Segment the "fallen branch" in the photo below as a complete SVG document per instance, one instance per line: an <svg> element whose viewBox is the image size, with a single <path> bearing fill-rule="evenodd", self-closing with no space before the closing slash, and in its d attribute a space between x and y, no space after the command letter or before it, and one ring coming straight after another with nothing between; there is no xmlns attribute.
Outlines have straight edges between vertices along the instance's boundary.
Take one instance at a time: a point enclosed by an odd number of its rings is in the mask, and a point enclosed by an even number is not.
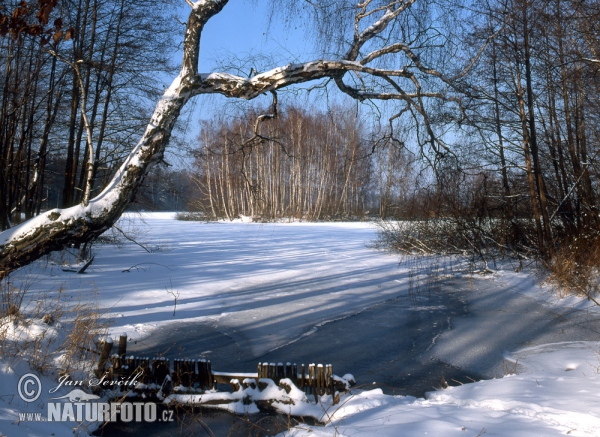
<svg viewBox="0 0 600 437"><path fill-rule="evenodd" d="M173 269L169 268L169 267L162 264L151 262L143 262L145 263L141 263L134 265L127 269L121 271L124 272L131 272L132 269L141 270L145 271L146 270L138 266L148 264L161 266L166 268L169 270L173 271Z"/></svg>

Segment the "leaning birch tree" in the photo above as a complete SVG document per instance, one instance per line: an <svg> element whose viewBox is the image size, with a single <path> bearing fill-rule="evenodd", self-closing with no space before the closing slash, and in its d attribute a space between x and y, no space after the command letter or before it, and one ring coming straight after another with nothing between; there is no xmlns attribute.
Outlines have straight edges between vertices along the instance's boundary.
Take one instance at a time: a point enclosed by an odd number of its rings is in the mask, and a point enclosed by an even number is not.
<svg viewBox="0 0 600 437"><path fill-rule="evenodd" d="M273 94L275 102L277 90L295 85L326 79L342 92L359 101L386 101L396 103L387 135L393 136L392 121L407 115L417 123L417 131L423 132L422 143L427 143L437 152L442 152L443 144L436 136L428 114L427 101L432 99L446 102L451 100L451 80L426 62L424 41L432 38L425 27L414 33L405 31L421 25L421 14L428 0L365 0L359 4L346 0L294 2L281 3L282 10L288 5L291 12L300 5L313 9L313 18L323 20L324 27L348 24L349 28L340 32L339 55L289 64L246 77L223 72L201 73L199 69L199 49L204 26L215 15L221 13L229 0L185 0L190 8L183 43L183 60L181 70L158 102L145 131L138 143L100 194L89 199L85 195L81 204L68 208L51 210L0 233L0 278L54 250L59 250L71 244L88 242L96 238L112 226L132 201L150 168L162 159L174 126L184 106L192 97L208 94L220 94L227 97L250 100L264 94Z"/></svg>

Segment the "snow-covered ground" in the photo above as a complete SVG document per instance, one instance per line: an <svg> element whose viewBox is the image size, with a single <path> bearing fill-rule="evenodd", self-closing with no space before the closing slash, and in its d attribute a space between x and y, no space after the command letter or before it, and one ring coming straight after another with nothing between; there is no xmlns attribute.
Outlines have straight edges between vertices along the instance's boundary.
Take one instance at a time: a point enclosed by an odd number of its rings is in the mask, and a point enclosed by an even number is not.
<svg viewBox="0 0 600 437"><path fill-rule="evenodd" d="M127 333L131 342L143 342L156 328L183 321L211 325L234 340L245 356L256 357L310 334L326 322L356 314L365 308L409 292L411 265L398 263L398 257L366 247L376 236L376 229L369 223L209 223L174 221L173 214L155 213L138 217L130 214L120 222L121 229L134 235L144 248L127 241L120 246L95 245L95 260L84 276L66 272L58 265L40 262L19 272L12 279L14 285L22 278L27 283L31 309L41 297L51 301L60 295L63 302L96 299L111 320L111 334ZM600 381L598 374L600 343L579 340L595 340L598 310L576 297L559 300L540 285L531 272L515 273L508 269L486 278L462 279L463 283L470 282L467 294L470 316L452 322L430 349L431 357L493 377L517 369L518 374L429 393L426 399L384 395L378 390L352 392L337 408L326 411L332 420L324 427L299 427L290 433L296 435L407 435L600 435ZM18 412L38 411L49 398L42 396L34 405L22 402L16 395L17 380L28 371L26 363L2 360L0 371L0 432L10 436L65 435L66 424L18 422ZM550 317L560 318L559 329L553 330L553 323L541 324ZM531 347L505 351L525 343ZM42 377L43 386L53 382Z"/></svg>
<svg viewBox="0 0 600 437"><path fill-rule="evenodd" d="M303 436L376 436L386 437L409 436L557 436L561 435L582 436L600 436L600 378L598 366L599 342L572 342L545 345L516 351L507 357L523 367L522 373L498 379L487 380L429 393L426 399L383 395L379 390L365 391L352 396L337 410L331 415L331 422L323 428L313 427L292 430L288 435L296 437Z"/></svg>

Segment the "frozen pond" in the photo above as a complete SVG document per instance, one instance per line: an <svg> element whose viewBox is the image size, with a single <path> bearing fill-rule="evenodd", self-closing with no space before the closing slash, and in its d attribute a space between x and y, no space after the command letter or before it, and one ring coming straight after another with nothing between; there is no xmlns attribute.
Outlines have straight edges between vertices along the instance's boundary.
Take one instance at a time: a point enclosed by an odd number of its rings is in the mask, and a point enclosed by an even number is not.
<svg viewBox="0 0 600 437"><path fill-rule="evenodd" d="M355 314L323 324L306 336L263 355L253 356L248 348L241 347L231 337L220 331L218 324L182 323L161 327L152 336L131 347L131 351L146 351L174 358L181 356L199 356L211 359L216 370L254 371L257 362L295 361L299 363L320 362L333 364L335 374L353 373L361 387L368 388L378 387L390 394L420 396L447 383L456 385L486 378L500 377L509 370L503 359L504 352L525 346L574 340L595 340L600 332L600 319L595 312L571 308L549 307L536 300L518 292L518 283L495 280L457 277L441 280L414 292L379 303ZM215 435L273 435L285 428L287 419L262 415L240 420L226 413L203 410L200 416ZM143 435L155 437L186 428L180 424L144 429L137 427L110 429L111 436ZM182 435L199 436L210 435L196 424L188 425ZM257 421L263 424L259 430L248 424Z"/></svg>
<svg viewBox="0 0 600 437"><path fill-rule="evenodd" d="M194 323L183 323L159 328L151 337L130 348L131 353L142 352L146 355L163 355L170 358L185 357L201 357L211 359L214 370L225 371L254 372L258 362L292 362L308 364L314 362L333 365L334 373L341 375L352 372L359 385L371 388L376 386L391 394L419 396L442 385L442 377L451 384L453 379L462 383L470 381L461 370L432 357L424 358L434 345L441 334L451 328L452 318L466 314L466 306L457 293L449 291L445 292L434 286L420 294L393 298L368 308L356 314L326 323L316 329L310 334L265 354L253 356L248 348L241 347L232 338L220 331L220 327ZM472 379L481 379L480 375L473 373L466 375ZM454 285L448 281L447 288Z"/></svg>
<svg viewBox="0 0 600 437"><path fill-rule="evenodd" d="M132 355L137 351L151 355L164 355L171 358L184 357L203 357L211 359L215 370L254 372L257 362L284 362L292 360L299 363L321 362L331 364L338 374L353 373L359 385L369 389L379 387L389 394L423 396L425 392L440 388L446 380L452 385L483 377L475 373L466 373L456 367L433 358L423 359L442 333L450 329L453 317L466 315L466 305L455 292L444 292L433 284L421 293L397 297L375 305L357 314L327 323L319 327L311 334L259 357L251 356L248 348L240 348L232 338L219 331L219 327L196 323L183 323L161 327L152 336L129 348ZM195 411L215 435L245 436L250 435L273 435L286 428L287 419L258 415L248 417L249 422L258 422L261 428L255 428L229 414L208 410ZM182 414L181 423L149 427L142 425L121 425L108 428L106 432L115 436L144 435L148 437L159 437L177 431L183 431L182 435L196 436L211 435L198 424ZM446 280L446 287L451 288L453 284Z"/></svg>
<svg viewBox="0 0 600 437"><path fill-rule="evenodd" d="M391 394L419 396L446 383L455 384L504 375L504 353L525 346L576 340L598 340L600 322L594 311L587 311L584 305L546 304L538 299L545 294L532 283L532 274L514 273L509 267L490 277L432 275L426 264L400 262L399 257L370 248L377 231L370 223L288 223L270 224L177 222L170 214L150 214L143 217L129 216L121 224L144 248L127 241L119 245L97 245L95 262L84 276L65 272L51 264L35 272L30 293L38 291L50 299L60 294L61 299L86 299L94 295L112 322L111 333L116 336L125 331L129 337L128 353L211 359L215 371L254 372L259 361L332 364L335 374L353 373L359 385L366 388L379 387ZM231 428L231 416L210 413L211 427ZM120 430L126 435L169 435L174 431L155 428L151 430Z"/></svg>

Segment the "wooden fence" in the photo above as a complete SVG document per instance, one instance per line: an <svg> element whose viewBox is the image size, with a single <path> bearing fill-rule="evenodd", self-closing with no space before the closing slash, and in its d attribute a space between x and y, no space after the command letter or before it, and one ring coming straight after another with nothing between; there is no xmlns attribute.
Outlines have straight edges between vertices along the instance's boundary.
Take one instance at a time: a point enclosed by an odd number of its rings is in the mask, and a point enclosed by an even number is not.
<svg viewBox="0 0 600 437"><path fill-rule="evenodd" d="M261 379L271 379L278 385L281 379L288 378L294 385L308 394L318 396L347 391L349 386L347 381L335 376L331 364L303 364L299 366L295 363L258 363L257 373L237 373L214 371L210 360L202 359L170 359L162 357L149 357L127 356L126 349L127 337L123 335L119 338L118 353L111 354L113 346L112 339L105 339L99 344L100 354L96 375L106 381L105 386L110 386L110 382L121 381L125 384L115 384L113 388L118 387L140 393L156 393L160 391L163 396L172 392L191 394L217 389L218 384L228 384L236 392L242 385L245 390L251 384L258 387Z"/></svg>

